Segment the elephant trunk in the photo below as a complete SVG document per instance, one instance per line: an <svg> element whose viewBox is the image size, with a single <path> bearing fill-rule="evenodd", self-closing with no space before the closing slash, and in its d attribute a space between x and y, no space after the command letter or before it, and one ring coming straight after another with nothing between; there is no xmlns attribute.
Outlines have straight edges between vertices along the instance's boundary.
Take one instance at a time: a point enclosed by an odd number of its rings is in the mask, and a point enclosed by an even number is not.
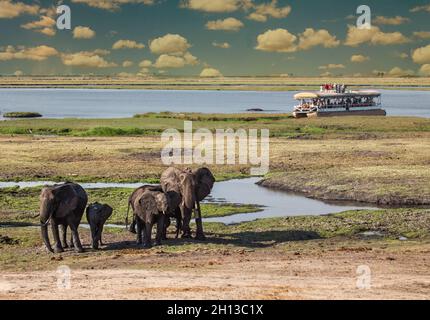
<svg viewBox="0 0 430 320"><path fill-rule="evenodd" d="M43 224L41 227L41 232L44 243L48 251L53 252L53 250L50 244L48 233L48 228L47 224Z"/></svg>
<svg viewBox="0 0 430 320"><path fill-rule="evenodd" d="M40 215L41 229L41 233L43 241L48 251L53 252L52 247L51 248L48 232L48 225L53 215L54 211L54 207L52 201L49 201L45 199L41 204Z"/></svg>

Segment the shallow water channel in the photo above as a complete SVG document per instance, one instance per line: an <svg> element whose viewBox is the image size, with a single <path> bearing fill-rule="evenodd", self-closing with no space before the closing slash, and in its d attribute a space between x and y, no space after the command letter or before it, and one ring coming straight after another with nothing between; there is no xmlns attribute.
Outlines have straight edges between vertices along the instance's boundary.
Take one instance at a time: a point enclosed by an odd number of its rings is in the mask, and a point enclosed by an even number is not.
<svg viewBox="0 0 430 320"><path fill-rule="evenodd" d="M205 219L205 222L218 222L226 224L231 224L256 220L256 219L291 216L320 215L342 212L348 210L371 209L376 209L375 207L371 207L358 203L332 202L330 203L308 198L302 195L278 191L259 186L255 183L261 179L256 177L252 178L225 181L216 183L210 196L203 202L221 204L225 203L234 204L250 204L260 206L263 211L252 213L236 214L231 216ZM83 188L88 189L113 188L136 188L141 186L141 183L82 183ZM35 187L54 183L52 182L38 182L0 182L0 188L4 188L17 186L21 188L30 187Z"/></svg>

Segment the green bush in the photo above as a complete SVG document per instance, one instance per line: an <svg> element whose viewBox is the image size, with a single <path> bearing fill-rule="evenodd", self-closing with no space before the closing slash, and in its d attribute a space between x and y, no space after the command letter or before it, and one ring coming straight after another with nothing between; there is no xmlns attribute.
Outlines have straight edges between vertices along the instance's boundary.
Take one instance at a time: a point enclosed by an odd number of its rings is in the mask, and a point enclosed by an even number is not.
<svg viewBox="0 0 430 320"><path fill-rule="evenodd" d="M36 112L6 112L8 113L4 113L3 116L5 118L38 118L42 117L42 115Z"/></svg>

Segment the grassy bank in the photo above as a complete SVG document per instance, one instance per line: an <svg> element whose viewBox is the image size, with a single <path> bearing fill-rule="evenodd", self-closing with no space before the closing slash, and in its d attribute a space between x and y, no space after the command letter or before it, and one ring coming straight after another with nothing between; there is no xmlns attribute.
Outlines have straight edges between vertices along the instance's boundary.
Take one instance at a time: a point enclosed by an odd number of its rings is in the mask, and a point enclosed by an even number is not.
<svg viewBox="0 0 430 320"><path fill-rule="evenodd" d="M184 121L193 121L193 129L206 128L210 130L231 128L236 129L269 129L272 137L307 138L320 138L326 135L334 135L343 137L362 138L367 134L380 136L422 132L430 132L430 119L406 117L361 117L302 119L294 119L288 114L241 114L231 115L209 114L182 114L166 113L154 114L136 115L134 118L114 119L40 119L8 121L0 122L0 135L49 135L95 137L126 136L149 136L158 135L166 129L174 128L183 131L184 127Z"/></svg>
<svg viewBox="0 0 430 320"><path fill-rule="evenodd" d="M161 173L166 167L159 161L163 146L159 134L153 134L168 128L183 129L183 120L192 120L194 129L207 128L214 130L218 128L269 128L272 136L270 147L270 172L264 185L279 189L302 192L311 197L326 199L343 199L385 204L405 205L430 203L430 179L428 167L430 163L430 119L393 117L363 117L292 120L288 115L221 115L160 113L142 115L129 119L51 119L23 120L0 122L0 146L2 153L0 160L0 180L7 181L49 180L60 181L71 180L79 182L157 182ZM230 165L209 165L218 180L248 177L251 165ZM58 133L61 135L39 135L35 133ZM23 132L18 135L5 132Z"/></svg>
<svg viewBox="0 0 430 320"><path fill-rule="evenodd" d="M107 228L104 238L108 245L107 249L98 252L90 251L79 255L69 252L55 258L45 253L43 248L39 230L35 228L0 228L0 233L5 241L0 244L0 270L40 270L53 269L59 264L65 264L71 267L88 268L111 266L117 262L118 267L124 267L120 260L126 257L139 257L141 261L173 254L206 254L210 252L217 253L219 257L226 256L239 252L243 255L247 251L257 251L267 254L276 250L292 252L296 255L303 253L328 250L337 251L365 251L374 249L381 250L387 255L387 247L406 249L429 240L430 220L430 211L422 209L389 209L376 211L354 211L319 217L298 217L267 219L231 226L206 222L205 228L208 239L204 243L182 239L165 241L163 246L149 250L143 250L134 244L134 236L123 230L111 229ZM90 240L88 230L82 228L80 232L84 245L88 246ZM144 268L142 263L134 261L131 268ZM366 235L366 231L375 231L377 236ZM399 241L399 237L407 237L407 241ZM173 237L174 228L172 228L169 238Z"/></svg>
<svg viewBox="0 0 430 320"><path fill-rule="evenodd" d="M5 118L40 118L43 116L39 113L35 112L6 112L8 113L4 113L3 116Z"/></svg>
<svg viewBox="0 0 430 320"><path fill-rule="evenodd" d="M0 189L0 223L14 224L19 223L32 223L37 224L40 220L36 217L39 211L39 199L41 188L37 187L35 188L23 188L25 189L14 188ZM87 190L90 203L98 202L108 204L114 209L113 214L107 223L114 224L124 224L128 205L128 198L134 189L122 188L107 188L105 189L91 189ZM257 212L262 210L256 206L248 205L220 204L202 204L202 215L207 218L212 217L221 217L235 214L244 213ZM82 221L86 222L85 216Z"/></svg>

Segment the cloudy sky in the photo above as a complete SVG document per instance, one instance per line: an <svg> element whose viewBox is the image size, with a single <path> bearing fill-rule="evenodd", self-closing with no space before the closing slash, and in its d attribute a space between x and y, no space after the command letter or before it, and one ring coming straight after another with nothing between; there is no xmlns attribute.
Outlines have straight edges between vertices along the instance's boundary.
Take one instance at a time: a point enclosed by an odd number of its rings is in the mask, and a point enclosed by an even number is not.
<svg viewBox="0 0 430 320"><path fill-rule="evenodd" d="M264 0L88 0L50 1L0 0L0 74L49 75L92 74L126 75L231 76L293 74L297 76L340 75L366 75L382 72L395 76L410 75L430 75L430 1L395 1L389 0L365 1L372 11L372 27L369 31L356 29L357 8L364 1ZM60 4L70 5L72 16L72 30L58 30L56 26L56 8Z"/></svg>

